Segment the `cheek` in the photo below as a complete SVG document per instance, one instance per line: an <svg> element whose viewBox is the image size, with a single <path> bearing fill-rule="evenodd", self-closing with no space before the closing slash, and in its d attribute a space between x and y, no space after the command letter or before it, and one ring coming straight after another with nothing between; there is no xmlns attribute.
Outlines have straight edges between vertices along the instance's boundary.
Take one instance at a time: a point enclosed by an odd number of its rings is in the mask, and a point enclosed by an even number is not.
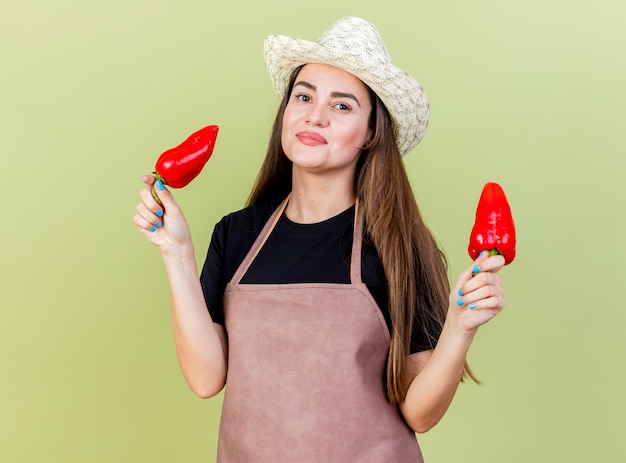
<svg viewBox="0 0 626 463"><path fill-rule="evenodd" d="M351 145L360 147L364 145L368 140L370 135L370 131L368 126L363 127L363 125L359 123L354 125L350 130L345 132L345 140L349 142Z"/></svg>
<svg viewBox="0 0 626 463"><path fill-rule="evenodd" d="M283 138L288 134L292 132L295 124L297 120L297 115L295 111L289 108L289 105L285 110L282 120L282 128L281 133Z"/></svg>
<svg viewBox="0 0 626 463"><path fill-rule="evenodd" d="M281 144L285 153L289 152L289 141L290 139L289 134L291 130L292 123L293 117L293 112L286 108L282 118L281 139Z"/></svg>

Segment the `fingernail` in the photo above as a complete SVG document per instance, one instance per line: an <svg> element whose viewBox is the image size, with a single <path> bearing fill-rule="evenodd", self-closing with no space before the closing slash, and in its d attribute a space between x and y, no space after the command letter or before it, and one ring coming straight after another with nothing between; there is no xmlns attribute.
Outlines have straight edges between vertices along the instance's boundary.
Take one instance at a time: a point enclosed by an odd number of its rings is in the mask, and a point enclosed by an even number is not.
<svg viewBox="0 0 626 463"><path fill-rule="evenodd" d="M163 211L159 209L159 210L156 211L156 215L159 217L163 216Z"/></svg>
<svg viewBox="0 0 626 463"><path fill-rule="evenodd" d="M159 221L156 223L156 227L162 227L162 223L163 222Z"/></svg>
<svg viewBox="0 0 626 463"><path fill-rule="evenodd" d="M458 299L460 300L457 300L457 304L458 306L462 306L464 303L462 299Z"/></svg>
<svg viewBox="0 0 626 463"><path fill-rule="evenodd" d="M159 191L163 191L164 189L163 183L162 182L159 178L156 182L157 187Z"/></svg>
<svg viewBox="0 0 626 463"><path fill-rule="evenodd" d="M154 226L152 226L151 229L152 232L154 232L158 229Z"/></svg>
<svg viewBox="0 0 626 463"><path fill-rule="evenodd" d="M463 295L463 291L462 290L458 290L458 295L462 297Z"/></svg>
<svg viewBox="0 0 626 463"><path fill-rule="evenodd" d="M471 309L476 309L476 307L477 307L475 303L472 303L468 305L468 308Z"/></svg>
<svg viewBox="0 0 626 463"><path fill-rule="evenodd" d="M488 252L484 250L480 252L478 256L479 259L481 257L486 253Z"/></svg>
<svg viewBox="0 0 626 463"><path fill-rule="evenodd" d="M475 267L474 265L473 272L474 273L478 273L480 272L480 268L477 264Z"/></svg>

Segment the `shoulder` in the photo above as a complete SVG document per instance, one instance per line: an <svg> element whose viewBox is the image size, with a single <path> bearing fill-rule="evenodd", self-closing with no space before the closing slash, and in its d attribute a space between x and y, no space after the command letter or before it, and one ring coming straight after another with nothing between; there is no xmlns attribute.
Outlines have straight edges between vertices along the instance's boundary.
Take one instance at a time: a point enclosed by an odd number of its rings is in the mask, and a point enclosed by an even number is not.
<svg viewBox="0 0 626 463"><path fill-rule="evenodd" d="M258 234L271 215L281 202L272 201L253 205L231 213L223 217L216 225L216 230L220 230L224 231L235 230L240 233L254 233Z"/></svg>
<svg viewBox="0 0 626 463"><path fill-rule="evenodd" d="M235 249L242 246L245 247L250 245L258 235L269 218L281 202L274 201L252 205L231 213L223 217L216 225L213 234L213 240L221 244L226 252L227 248Z"/></svg>
<svg viewBox="0 0 626 463"><path fill-rule="evenodd" d="M273 202L255 205L233 212L225 216L215 225L204 266L203 274L206 278L221 282L224 286L230 279L256 239L272 213L280 203Z"/></svg>

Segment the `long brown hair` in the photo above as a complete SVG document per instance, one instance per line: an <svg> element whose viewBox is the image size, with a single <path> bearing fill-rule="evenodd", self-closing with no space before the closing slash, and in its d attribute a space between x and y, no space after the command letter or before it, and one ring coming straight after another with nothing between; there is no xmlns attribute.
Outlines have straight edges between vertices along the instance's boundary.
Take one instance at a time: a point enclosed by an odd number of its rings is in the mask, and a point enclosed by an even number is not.
<svg viewBox="0 0 626 463"><path fill-rule="evenodd" d="M378 96L370 89L372 111L369 121L372 137L361 153L355 179L355 192L364 215L365 239L370 240L380 256L388 285L388 297L391 322L391 343L388 357L385 386L388 400L396 404L404 401L409 383L408 361L413 324L418 322L424 334L434 346L445 319L449 302L450 287L447 274L447 263L432 234L425 224L418 207L400 154L395 141L392 119ZM277 113L268 146L267 153L247 202L250 205L270 200L283 200L291 192L292 165L282 149L281 137L283 116L297 75L302 67L294 71ZM477 382L466 362L464 374Z"/></svg>

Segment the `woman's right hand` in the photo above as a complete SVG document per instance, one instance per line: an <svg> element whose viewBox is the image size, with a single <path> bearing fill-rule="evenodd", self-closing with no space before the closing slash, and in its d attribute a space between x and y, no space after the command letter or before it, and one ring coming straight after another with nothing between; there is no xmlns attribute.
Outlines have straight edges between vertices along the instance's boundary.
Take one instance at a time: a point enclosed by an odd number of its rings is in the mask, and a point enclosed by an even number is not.
<svg viewBox="0 0 626 463"><path fill-rule="evenodd" d="M136 206L137 213L134 217L134 222L137 228L146 238L160 249L163 254L168 254L174 252L181 247L191 245L191 236L188 224L180 208L171 193L152 175L146 175L141 179L147 186L140 191L141 202ZM153 187L162 204L158 203L152 195Z"/></svg>

